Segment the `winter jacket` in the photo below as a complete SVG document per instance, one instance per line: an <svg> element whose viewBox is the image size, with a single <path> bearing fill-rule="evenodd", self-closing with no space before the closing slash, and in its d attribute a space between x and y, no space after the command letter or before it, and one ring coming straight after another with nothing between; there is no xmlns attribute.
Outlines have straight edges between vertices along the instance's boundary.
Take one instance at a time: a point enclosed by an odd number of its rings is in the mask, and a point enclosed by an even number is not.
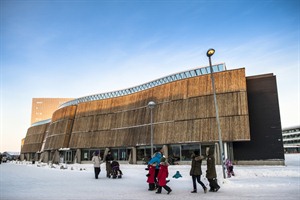
<svg viewBox="0 0 300 200"><path fill-rule="evenodd" d="M208 155L207 160L207 166L206 177L209 179L213 179L217 177L216 173L215 160L214 156L215 155L212 154Z"/></svg>
<svg viewBox="0 0 300 200"><path fill-rule="evenodd" d="M158 178L158 182L159 186L163 186L162 187L166 185L166 178L167 178L169 173L168 170L168 163L164 162L161 162L159 166L159 172L157 178Z"/></svg>
<svg viewBox="0 0 300 200"><path fill-rule="evenodd" d="M106 163L107 162L110 162L114 160L113 156L111 155L113 154L107 154L105 158Z"/></svg>
<svg viewBox="0 0 300 200"><path fill-rule="evenodd" d="M150 183L155 183L155 177L154 179L155 175L155 167L157 167L153 165L149 165L149 172L147 182Z"/></svg>
<svg viewBox="0 0 300 200"><path fill-rule="evenodd" d="M204 156L197 156L193 155L192 158L192 160L190 172L190 176L194 175L199 176L197 175L202 175L202 168L201 170L202 161L204 158Z"/></svg>
<svg viewBox="0 0 300 200"><path fill-rule="evenodd" d="M227 158L225 164L228 169L230 167L233 166L231 161L228 159Z"/></svg>
<svg viewBox="0 0 300 200"><path fill-rule="evenodd" d="M151 159L148 163L148 165L153 165L151 164L156 163L160 163L160 158L161 160L162 154L159 152L157 152ZM159 169L159 165L157 164L156 167L156 169Z"/></svg>
<svg viewBox="0 0 300 200"><path fill-rule="evenodd" d="M92 157L92 161L94 165L94 167L99 167L100 169L101 159L100 157L95 155L95 156Z"/></svg>

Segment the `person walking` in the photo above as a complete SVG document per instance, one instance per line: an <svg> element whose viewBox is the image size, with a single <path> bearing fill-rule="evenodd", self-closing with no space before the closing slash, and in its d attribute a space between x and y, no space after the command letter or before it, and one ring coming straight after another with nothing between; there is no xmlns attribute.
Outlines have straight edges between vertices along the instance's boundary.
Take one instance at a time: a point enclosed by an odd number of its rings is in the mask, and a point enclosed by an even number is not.
<svg viewBox="0 0 300 200"><path fill-rule="evenodd" d="M154 155L148 163L148 165L154 165L152 164L157 163L157 164L155 168L155 173L154 178L155 186L157 186L157 178L159 171L159 164L162 157L162 151L156 151Z"/></svg>
<svg viewBox="0 0 300 200"><path fill-rule="evenodd" d="M159 194L161 193L163 187L167 192L167 194L171 194L169 193L172 192L171 188L165 184L167 184L167 182L166 178L167 178L169 174L168 169L168 163L166 162L166 158L162 157L160 160L159 168L159 172L157 177L158 179L158 188L156 193Z"/></svg>
<svg viewBox="0 0 300 200"><path fill-rule="evenodd" d="M230 178L232 176L234 176L233 165L230 159L228 157L225 162L225 164L227 171L227 177Z"/></svg>
<svg viewBox="0 0 300 200"><path fill-rule="evenodd" d="M207 160L207 165L206 178L208 179L210 188L209 192L217 192L220 188L220 187L217 182L217 177L215 165L214 148L215 147L210 147L208 151Z"/></svg>
<svg viewBox="0 0 300 200"><path fill-rule="evenodd" d="M92 163L93 161L94 167L95 179L98 179L98 177L100 173L101 169L100 170L101 158L99 155L99 151L95 151L97 152L94 152L94 154L92 158Z"/></svg>
<svg viewBox="0 0 300 200"><path fill-rule="evenodd" d="M201 170L202 161L205 157L201 155L199 155L199 151L194 151L194 152L191 157L192 159L190 172L190 176L192 176L193 186L193 191L190 192L193 193L197 193L197 185L196 181L201 185L205 194L207 191L207 189L203 182L201 181L202 169Z"/></svg>
<svg viewBox="0 0 300 200"><path fill-rule="evenodd" d="M112 170L111 163L114 159L113 155L112 155L110 150L109 150L105 158L106 166L106 174L107 178L110 178L110 174Z"/></svg>
<svg viewBox="0 0 300 200"><path fill-rule="evenodd" d="M155 171L156 165L158 165L157 163L153 163L153 164L148 166L149 173L147 175L148 179L147 177L147 181L149 185L149 186L148 190L151 191L155 190Z"/></svg>

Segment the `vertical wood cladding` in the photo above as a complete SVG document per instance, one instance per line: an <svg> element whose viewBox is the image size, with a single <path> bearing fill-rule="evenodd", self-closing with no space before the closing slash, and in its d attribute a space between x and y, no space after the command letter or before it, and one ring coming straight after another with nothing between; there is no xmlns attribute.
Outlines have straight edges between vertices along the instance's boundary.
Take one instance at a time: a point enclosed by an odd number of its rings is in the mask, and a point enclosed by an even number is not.
<svg viewBox="0 0 300 200"><path fill-rule="evenodd" d="M69 145L70 136L76 111L76 106L68 106L55 111L52 116L52 120L49 126L49 129L45 144L45 150L52 150L62 148L67 148Z"/></svg>
<svg viewBox="0 0 300 200"><path fill-rule="evenodd" d="M272 74L268 74L264 75L250 77L247 77L248 104L249 108L249 115L251 135L251 142L245 142L233 143L234 154L235 156L235 160L253 160L276 159L284 159L284 151L283 146L281 124L277 90L276 77Z"/></svg>
<svg viewBox="0 0 300 200"><path fill-rule="evenodd" d="M21 150L21 153L33 153L38 152L42 149L41 148L45 135L50 123L46 123L46 124L39 125L30 127L27 131L26 138L25 136L24 144Z"/></svg>
<svg viewBox="0 0 300 200"><path fill-rule="evenodd" d="M154 128L154 144L164 144L194 142L210 142L218 140L217 128L215 116L215 110L210 75L203 75L196 77L177 81L162 85L129 95L114 98L88 102L78 104L69 145L70 148L83 148L125 146L150 145L150 111L147 105L149 101L155 101L157 104L153 110ZM220 119L223 141L246 141L250 140L246 84L245 69L239 69L215 73L215 80ZM58 113L53 115L53 121L51 125L52 140L51 145L47 148L61 147L63 137L67 131L61 131L66 129L68 119L64 120L63 126L56 125L58 127L54 132L55 123L59 123L61 117Z"/></svg>

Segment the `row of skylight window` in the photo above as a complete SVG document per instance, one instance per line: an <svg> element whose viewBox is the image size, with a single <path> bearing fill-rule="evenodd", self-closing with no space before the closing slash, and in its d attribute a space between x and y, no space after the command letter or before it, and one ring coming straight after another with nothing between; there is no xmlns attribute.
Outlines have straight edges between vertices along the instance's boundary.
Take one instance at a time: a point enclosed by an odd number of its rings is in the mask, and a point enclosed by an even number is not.
<svg viewBox="0 0 300 200"><path fill-rule="evenodd" d="M198 68L170 75L141 85L130 88L125 89L111 92L104 93L87 96L79 98L66 102L59 107L61 108L72 105L76 105L83 102L106 99L110 98L123 96L131 94L145 90L161 85L179 80L202 75L209 74L210 72L210 67L208 66L206 67ZM226 69L225 62L221 64L217 64L212 66L213 68L213 72L218 72L227 70Z"/></svg>
<svg viewBox="0 0 300 200"><path fill-rule="evenodd" d="M32 124L31 126L36 126L44 124L51 122L51 119L47 119L45 120L39 121Z"/></svg>

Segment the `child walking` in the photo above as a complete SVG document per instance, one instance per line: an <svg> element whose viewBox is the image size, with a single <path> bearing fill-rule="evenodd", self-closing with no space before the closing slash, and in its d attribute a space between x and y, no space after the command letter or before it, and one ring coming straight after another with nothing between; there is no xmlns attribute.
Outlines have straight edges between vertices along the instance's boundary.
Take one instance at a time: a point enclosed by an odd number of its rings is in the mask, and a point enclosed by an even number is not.
<svg viewBox="0 0 300 200"><path fill-rule="evenodd" d="M148 166L149 173L147 175L148 178L147 179L148 185L149 183L149 189L147 190L151 191L155 190L156 186L155 185L155 172L156 164L154 161L154 163Z"/></svg>
<svg viewBox="0 0 300 200"><path fill-rule="evenodd" d="M231 176L234 176L233 165L230 159L226 159L225 165L227 170L227 175L229 179Z"/></svg>
<svg viewBox="0 0 300 200"><path fill-rule="evenodd" d="M171 194L169 193L172 192L171 188L165 184L167 183L166 178L167 178L169 173L168 170L168 163L167 163L165 158L163 156L160 160L159 171L157 178L158 178L158 188L156 193L159 194L160 194L162 190L162 186L167 192L167 194Z"/></svg>

